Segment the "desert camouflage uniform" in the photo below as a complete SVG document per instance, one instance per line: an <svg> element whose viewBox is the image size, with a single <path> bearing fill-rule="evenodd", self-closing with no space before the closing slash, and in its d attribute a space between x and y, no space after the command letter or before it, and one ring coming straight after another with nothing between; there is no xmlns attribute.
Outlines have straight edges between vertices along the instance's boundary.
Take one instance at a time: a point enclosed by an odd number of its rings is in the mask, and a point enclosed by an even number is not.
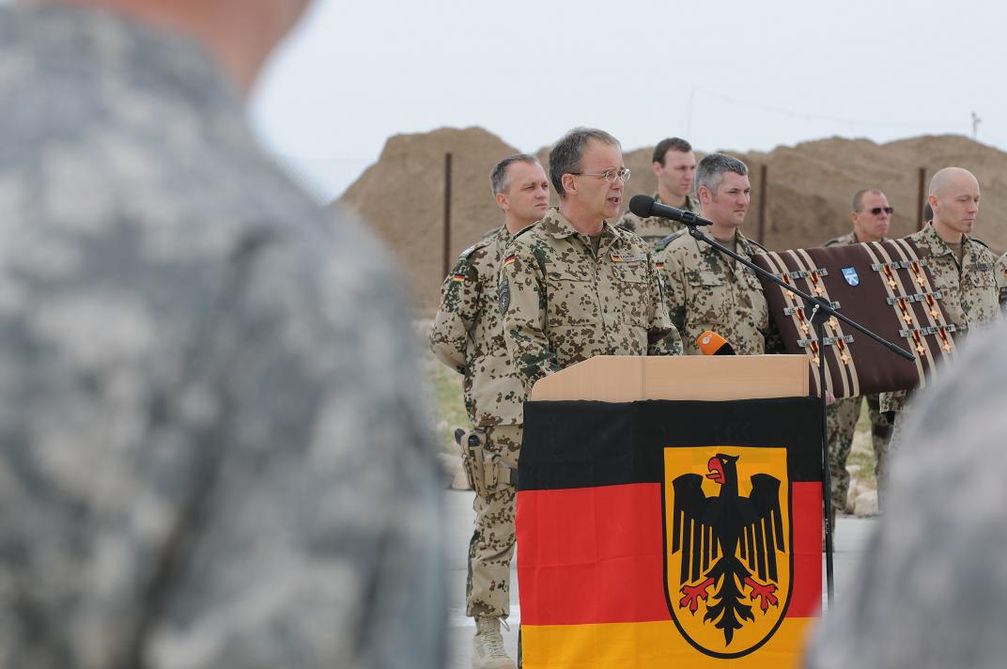
<svg viewBox="0 0 1007 669"><path fill-rule="evenodd" d="M998 258L983 242L967 235L963 235L963 259L960 267L954 252L940 237L929 222L924 229L906 237L917 244L921 258L926 258L935 289L941 291L943 296L941 302L948 315L949 321L956 326L956 343L961 344L967 334L999 318L1001 314L999 303L999 287L996 268ZM881 410L897 412L889 451L898 446L904 418L900 415L906 403L908 392L902 391L894 393L883 393L881 397ZM883 469L878 475L884 479L886 473Z"/></svg>
<svg viewBox="0 0 1007 669"><path fill-rule="evenodd" d="M650 245L653 250L657 251L660 244L665 238L685 228L684 224L670 219L654 216L642 218L631 212L626 212L619 225L625 229L634 232ZM700 209L698 200L687 194L685 204L682 209L699 214ZM658 194L654 194L655 201L661 202Z"/></svg>
<svg viewBox="0 0 1007 669"><path fill-rule="evenodd" d="M712 330L722 335L739 356L779 352L779 338L771 328L767 304L760 281L754 272L729 257L721 255L716 249L691 237L685 230L669 238L663 250L658 253L658 262L663 262L668 304L672 322L682 335L686 354L700 354L696 339L705 330ZM763 250L738 231L736 252L749 259ZM767 350L767 337L772 350Z"/></svg>
<svg viewBox="0 0 1007 669"><path fill-rule="evenodd" d="M0 8L0 98L6 111L0 127L0 549L0 667L32 669L342 667L425 667L444 667L446 611L440 486L399 279L384 270L392 261L360 226L341 215L333 222L261 154L245 122L242 102L204 52L189 41L95 11L52 6Z"/></svg>
<svg viewBox="0 0 1007 669"><path fill-rule="evenodd" d="M506 473L517 468L521 436L524 388L514 371L506 350L497 295L497 276L504 249L512 238L502 226L462 253L442 287L440 305L430 335L430 346L437 358L463 375L463 391L468 414L484 441L483 470L491 469L497 481L491 490L480 491L481 485L474 485L478 494L474 497L475 525L469 548L469 567L466 591L468 616L505 617L509 615L510 565L514 548L514 487Z"/></svg>
<svg viewBox="0 0 1007 669"><path fill-rule="evenodd" d="M875 473L878 478L885 467L889 440L892 430L890 415L880 411L880 394L876 394L839 399L827 408L827 425L829 448L830 472L832 503L834 512L842 512L847 509L850 477L846 464L851 448L856 426L864 399L867 403L871 428L872 444L875 457ZM860 243L853 231L825 242L825 247L850 245Z"/></svg>
<svg viewBox="0 0 1007 669"><path fill-rule="evenodd" d="M650 249L637 235L606 223L601 231L597 255L591 249L591 238L578 232L556 209L551 209L542 221L516 235L508 249L500 271L499 297L508 349L517 366L517 372L528 390L540 378L597 355L661 355L682 353L681 339L668 317Z"/></svg>
<svg viewBox="0 0 1007 669"><path fill-rule="evenodd" d="M813 633L804 669L849 669L855 667L894 669L998 669L1005 666L1007 642L1003 621L1007 619L1007 514L1004 510L1007 454L1003 441L1007 430L1007 322L1001 321L989 331L970 334L970 343L954 366L916 397L904 434L913 447L893 451L886 510L873 529L853 579Z"/></svg>

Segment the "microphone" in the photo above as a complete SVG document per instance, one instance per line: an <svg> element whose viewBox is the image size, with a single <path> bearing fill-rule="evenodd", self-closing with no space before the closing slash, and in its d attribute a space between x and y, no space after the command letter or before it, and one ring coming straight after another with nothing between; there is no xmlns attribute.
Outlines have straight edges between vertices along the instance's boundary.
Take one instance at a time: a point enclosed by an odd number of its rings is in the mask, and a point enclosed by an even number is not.
<svg viewBox="0 0 1007 669"><path fill-rule="evenodd" d="M653 216L674 220L689 226L705 226L712 225L712 222L698 216L693 212L676 208L659 203L652 197L643 194L634 196L630 199L629 206L630 211L641 218L645 218Z"/></svg>
<svg viewBox="0 0 1007 669"><path fill-rule="evenodd" d="M699 335L695 341L703 355L735 355L736 353L730 343L725 340L722 336L715 332L708 330Z"/></svg>

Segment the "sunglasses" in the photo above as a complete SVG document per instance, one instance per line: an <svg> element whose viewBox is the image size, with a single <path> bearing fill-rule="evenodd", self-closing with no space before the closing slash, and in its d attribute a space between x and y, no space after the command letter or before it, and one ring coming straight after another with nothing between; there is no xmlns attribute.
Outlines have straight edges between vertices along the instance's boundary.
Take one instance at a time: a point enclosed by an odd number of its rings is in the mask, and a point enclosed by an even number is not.
<svg viewBox="0 0 1007 669"><path fill-rule="evenodd" d="M883 212L889 215L889 216L893 214L894 208L890 206L885 207L876 207L864 211L871 214L875 216L879 216Z"/></svg>

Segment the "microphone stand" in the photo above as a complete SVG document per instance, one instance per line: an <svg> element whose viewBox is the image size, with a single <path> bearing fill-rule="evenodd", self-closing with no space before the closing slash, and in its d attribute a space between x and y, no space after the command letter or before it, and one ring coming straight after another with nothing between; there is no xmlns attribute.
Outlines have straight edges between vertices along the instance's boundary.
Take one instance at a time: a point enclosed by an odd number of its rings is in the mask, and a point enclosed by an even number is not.
<svg viewBox="0 0 1007 669"><path fill-rule="evenodd" d="M710 245L721 254L731 257L760 276L803 299L805 310L816 331L818 346L821 409L822 417L821 450L822 459L826 570L828 602L831 608L834 597L834 574L831 490L831 474L829 464L827 426L826 416L827 408L826 394L825 333L824 324L829 318L834 317L877 342L904 359L911 361L915 359L912 353L889 341L837 311L829 300L806 293L782 281L778 276L759 267L747 259L702 233L697 227L698 223L695 219L691 221L683 220L691 237Z"/></svg>

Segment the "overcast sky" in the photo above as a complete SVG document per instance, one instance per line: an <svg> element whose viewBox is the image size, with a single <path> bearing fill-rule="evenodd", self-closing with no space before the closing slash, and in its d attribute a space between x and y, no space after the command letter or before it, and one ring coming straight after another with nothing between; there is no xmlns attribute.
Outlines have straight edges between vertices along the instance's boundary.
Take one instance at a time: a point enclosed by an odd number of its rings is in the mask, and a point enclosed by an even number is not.
<svg viewBox="0 0 1007 669"><path fill-rule="evenodd" d="M763 150L829 136L864 137L880 142L923 134L973 134L972 111L979 115L978 140L1007 150L1007 88L1005 84L1007 3L924 0L827 3L804 0L677 2L668 0L572 1L530 0L435 2L317 0L313 10L272 62L253 99L252 118L267 145L325 202L336 197L377 159L386 139L393 134L425 132L440 127L482 126L521 150L533 151L553 142L573 125L597 126L612 132L629 151L671 135L685 136L699 149Z"/></svg>

